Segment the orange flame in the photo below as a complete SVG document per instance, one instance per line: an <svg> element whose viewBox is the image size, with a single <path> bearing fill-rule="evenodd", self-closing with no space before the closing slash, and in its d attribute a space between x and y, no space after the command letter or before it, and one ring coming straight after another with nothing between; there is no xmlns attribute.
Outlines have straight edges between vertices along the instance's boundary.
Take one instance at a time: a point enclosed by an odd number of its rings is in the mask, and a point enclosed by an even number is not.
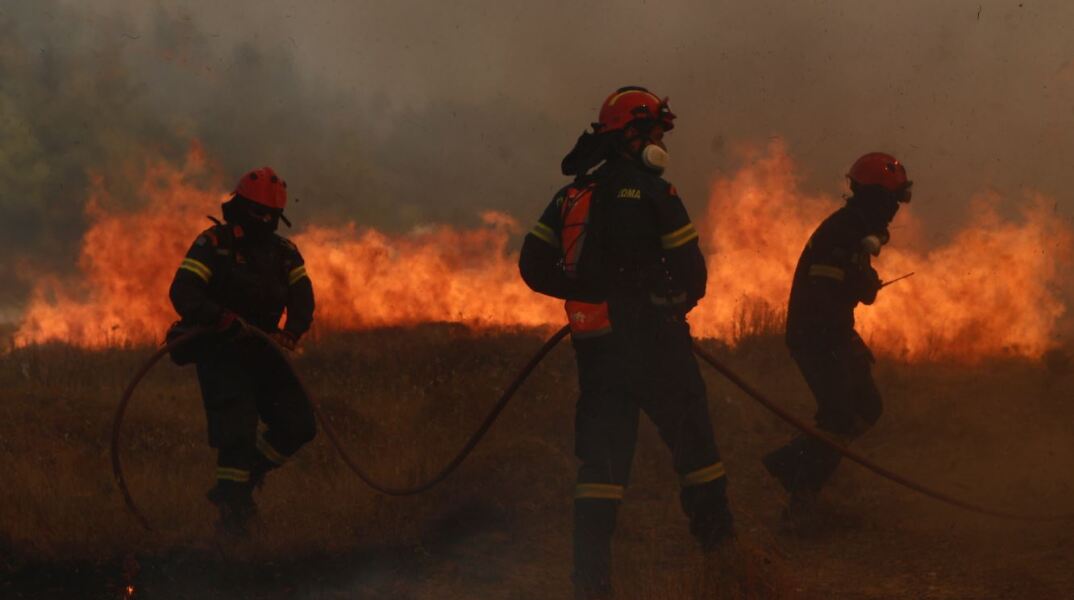
<svg viewBox="0 0 1074 600"><path fill-rule="evenodd" d="M198 232L196 218L222 200L220 193L206 192L192 181L207 169L200 147L189 152L185 165L178 169L162 161L152 162L141 176L140 195L152 199L144 209L130 213L113 212L104 208L112 204L103 177L93 176L86 211L92 224L82 241L78 265L81 276L73 280L65 280L53 275L36 277L30 301L15 337L17 345L61 340L89 348L159 340L174 314L166 294L177 264Z"/></svg>
<svg viewBox="0 0 1074 600"><path fill-rule="evenodd" d="M541 326L561 320L563 312L558 302L532 293L518 277L517 256L506 248L518 226L514 219L499 212L482 214L483 226L466 231L440 226L420 228L407 235L391 236L352 224L340 227L312 227L292 237L302 252L316 286L318 328L349 329L439 321L459 322L474 326ZM150 200L145 208L134 213L107 212L100 207L110 204L103 180L95 177L87 207L92 224L83 241L79 263L80 277L70 282L51 276L38 278L15 339L18 345L58 340L88 347L159 341L174 315L167 296L168 286L189 244L208 224L201 215L215 211L225 196L195 185L209 169L197 148L180 169L163 162L152 163L145 174L140 194Z"/></svg>
<svg viewBox="0 0 1074 600"><path fill-rule="evenodd" d="M1056 327L1066 308L1055 289L1074 244L1074 235L1048 211L1044 198L1028 203L1020 223L1002 219L995 209L998 199L986 196L976 201L973 219L944 246L920 250L912 204L900 214L892 228L895 239L873 264L887 280L913 270L916 276L883 290L876 305L858 310L863 333L878 351L914 360L941 357L973 358L1008 353L1037 357L1053 345ZM338 227L312 226L292 236L305 257L317 293L317 326L326 329L355 329L436 321L460 322L476 327L557 325L565 321L560 302L531 293L517 276L517 254L508 247L519 229L515 219L501 213L486 212L481 226L467 230L431 225L400 236L350 224ZM207 223L198 224L203 214L216 211L224 187L196 148L181 167L153 162L142 176L141 194L151 201L135 213L104 209L111 204L103 179L95 177L86 208L92 224L82 243L78 278L38 277L15 340L20 345L57 340L89 347L158 341L174 315L167 298L168 285L188 244ZM690 316L696 335L736 342L751 314L772 316L774 325L787 300L791 276L802 245L819 222L840 204L834 197L802 193L782 142L750 156L739 172L714 182L702 238L710 268L708 295Z"/></svg>
<svg viewBox="0 0 1074 600"><path fill-rule="evenodd" d="M408 325L432 321L448 321L480 326L541 326L561 320L563 312L558 302L534 295L518 277L517 256L507 251L511 235L519 231L515 219L501 213L487 212L481 216L485 227L471 230L458 230L445 226L436 226L417 231L407 236L391 237L372 229L360 229L352 224L341 228L312 227L294 238L304 256L316 285L318 322L331 328L352 329L391 325Z"/></svg>
<svg viewBox="0 0 1074 600"><path fill-rule="evenodd" d="M877 351L909 359L946 358L973 359L1007 353L1037 357L1054 345L1057 325L1066 308L1057 292L1062 266L1068 263L1074 243L1074 234L1049 210L1047 199L1037 196L1023 208L1021 223L1002 219L996 210L997 196L982 196L974 200L970 220L947 244L928 250L918 248L920 226L911 204L903 208L892 225L893 240L874 261L874 266L886 281L913 271L915 276L882 290L874 306L860 306L856 312L862 333ZM700 334L734 341L741 332L741 321L784 310L792 276L801 248L818 224L841 204L833 197L807 195L799 190L795 166L778 140L733 176L714 183L709 206L707 231L701 236L710 246L708 295L691 318ZM919 193L918 206L928 195Z"/></svg>

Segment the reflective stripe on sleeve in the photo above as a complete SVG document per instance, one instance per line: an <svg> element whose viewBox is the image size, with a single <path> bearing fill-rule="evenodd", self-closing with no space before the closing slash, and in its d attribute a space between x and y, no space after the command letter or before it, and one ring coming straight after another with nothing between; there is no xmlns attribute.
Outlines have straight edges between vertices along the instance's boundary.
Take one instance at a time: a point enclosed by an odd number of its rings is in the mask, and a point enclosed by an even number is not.
<svg viewBox="0 0 1074 600"><path fill-rule="evenodd" d="M539 221L530 232L532 235L554 247L559 247L558 239L552 228Z"/></svg>
<svg viewBox="0 0 1074 600"><path fill-rule="evenodd" d="M664 250L669 250L679 247L699 237L699 235L692 223L689 223L684 226L670 233L661 236L661 244Z"/></svg>
<svg viewBox="0 0 1074 600"><path fill-rule="evenodd" d="M687 295L684 291L675 295L659 295L655 293L650 293L650 300L652 304L659 306L672 306L680 304L687 300Z"/></svg>
<svg viewBox="0 0 1074 600"><path fill-rule="evenodd" d="M840 268L828 265L815 264L810 266L809 271L809 276L814 277L821 277L833 279L839 281L843 281L845 278L845 271Z"/></svg>
<svg viewBox="0 0 1074 600"><path fill-rule="evenodd" d="M289 279L289 285L292 285L299 281L303 278L308 278L307 272L305 266L301 265L302 266L297 267L290 271L288 279Z"/></svg>
<svg viewBox="0 0 1074 600"><path fill-rule="evenodd" d="M270 461L277 465L281 465L287 461L287 457L278 452L268 441L264 439L263 435L259 433L256 442L257 449Z"/></svg>
<svg viewBox="0 0 1074 600"><path fill-rule="evenodd" d="M184 258L179 268L179 269L188 271L196 275L206 283L208 283L212 276L212 270L203 263L191 258Z"/></svg>
<svg viewBox="0 0 1074 600"><path fill-rule="evenodd" d="M699 485L713 481L725 476L726 472L722 462L718 462L708 466L685 474L680 477L680 482L683 487L687 487Z"/></svg>
<svg viewBox="0 0 1074 600"><path fill-rule="evenodd" d="M218 467L216 471L216 478L219 480L223 480L239 482L248 482L250 478L250 475L249 471L235 468Z"/></svg>
<svg viewBox="0 0 1074 600"><path fill-rule="evenodd" d="M593 499L622 500L624 495L624 487L620 485L610 484L588 483L577 483L574 498L577 499Z"/></svg>

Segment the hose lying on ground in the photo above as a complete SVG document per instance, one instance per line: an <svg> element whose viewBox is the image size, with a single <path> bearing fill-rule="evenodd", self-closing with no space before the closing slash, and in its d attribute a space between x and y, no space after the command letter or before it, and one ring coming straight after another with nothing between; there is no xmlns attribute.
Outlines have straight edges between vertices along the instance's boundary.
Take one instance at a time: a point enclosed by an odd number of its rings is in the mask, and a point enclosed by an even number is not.
<svg viewBox="0 0 1074 600"><path fill-rule="evenodd" d="M693 349L696 355L752 398L791 426L819 441L848 459L857 463L878 475L931 498L969 511L1001 518L1030 521L1053 521L1074 519L1074 514L1052 515L1031 515L996 510L958 499L920 484L878 465L850 448L838 443L775 404L695 343ZM373 489L387 495L398 496L412 495L425 491L447 478L468 456L488 431L518 389L542 360L569 332L569 327L565 326L552 335L519 372L504 391L480 426L456 455L434 476L417 485L409 487L395 487L381 484L370 477L345 450L316 400L311 396L299 377L295 378L299 383L326 435L350 470ZM114 475L128 509L147 530L151 530L149 523L135 503L126 484L120 459L119 448L121 427L126 409L138 384L159 360L174 349L208 333L209 329L195 329L162 346L139 369L123 394L114 419L111 446L111 455ZM256 328L248 327L246 331L261 338L280 355L290 369L294 369L290 359L271 337Z"/></svg>
<svg viewBox="0 0 1074 600"><path fill-rule="evenodd" d="M855 451L837 442L794 416L771 401L698 345L695 340L694 345L695 354L757 402L781 419L800 431L819 441L848 459L885 478L919 493L948 504L970 511L999 518L1029 521L1054 521L1074 519L1074 514L1039 515L1025 514L996 510L958 499L925 486L878 465Z"/></svg>
<svg viewBox="0 0 1074 600"><path fill-rule="evenodd" d="M522 384L543 359L569 332L569 326L564 326L549 338L522 368L506 388L477 430L473 433L458 453L435 475L421 483L410 487L395 487L382 484L376 481L357 464L344 448L317 401L309 393L299 377L295 378L309 402L323 430L349 469L374 490L392 496L412 495L425 491L447 478L468 456L488 431ZM209 329L195 329L162 346L143 364L125 390L114 417L111 448L111 455L114 475L128 509L147 530L151 530L150 524L138 508L127 487L120 459L119 447L121 427L126 409L138 384L160 359L176 348L209 333ZM262 339L279 354L290 369L295 370L290 359L271 337L254 327L247 327L245 331Z"/></svg>

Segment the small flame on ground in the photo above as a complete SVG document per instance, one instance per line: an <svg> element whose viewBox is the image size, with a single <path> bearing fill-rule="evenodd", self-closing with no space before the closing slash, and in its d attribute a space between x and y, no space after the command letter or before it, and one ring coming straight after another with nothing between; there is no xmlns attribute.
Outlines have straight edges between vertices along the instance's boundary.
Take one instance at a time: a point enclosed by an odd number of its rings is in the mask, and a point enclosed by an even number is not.
<svg viewBox="0 0 1074 600"><path fill-rule="evenodd" d="M873 264L886 279L915 270L915 277L883 290L876 305L858 310L863 333L877 351L913 360L936 358L973 359L1007 353L1037 357L1054 345L1055 331L1066 307L1056 290L1074 244L1071 231L1055 217L1042 197L1026 204L1019 222L1002 219L996 208L1000 199L987 196L976 199L971 220L944 245L922 250L912 204L893 223L894 240ZM478 227L462 229L439 225L396 236L358 225L308 227L292 236L304 255L317 292L317 327L324 329L357 329L448 320L474 326L557 326L565 321L560 302L531 293L519 278L511 240L522 231L512 216L487 211ZM135 213L106 209L111 203L104 180L94 177L86 209L92 224L84 238L79 263L80 276L71 281L50 275L34 277L32 297L15 338L19 345L57 340L88 347L159 341L174 315L166 296L169 283L190 242L207 224L202 215L216 212L226 187L195 148L181 167L155 161L142 174L141 194L151 201ZM751 332L779 327L798 253L815 226L840 203L834 197L802 193L784 145L778 141L748 157L740 171L713 183L701 244L709 251L709 294L690 316L695 334L734 343Z"/></svg>

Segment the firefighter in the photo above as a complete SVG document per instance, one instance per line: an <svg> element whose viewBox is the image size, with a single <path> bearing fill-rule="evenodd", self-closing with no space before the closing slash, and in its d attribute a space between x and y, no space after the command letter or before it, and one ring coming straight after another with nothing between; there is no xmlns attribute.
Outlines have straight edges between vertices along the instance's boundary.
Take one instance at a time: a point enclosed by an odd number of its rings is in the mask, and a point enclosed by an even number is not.
<svg viewBox="0 0 1074 600"><path fill-rule="evenodd" d="M882 284L870 261L889 240L888 226L902 203L910 202L912 184L903 165L891 155L877 152L864 155L853 164L847 176L852 192L845 205L823 221L807 242L795 270L787 314L786 341L791 354L817 402L816 427L847 443L874 426L882 411L881 397L870 372L874 357L854 327L854 308L859 304L872 305ZM791 494L786 516L789 526L804 525L815 508L816 495L840 463L841 455L811 437L802 435L764 457L763 462L769 473Z"/></svg>
<svg viewBox="0 0 1074 600"><path fill-rule="evenodd" d="M195 362L207 417L209 444L217 450L216 485L207 494L219 511L218 531L244 537L256 510L252 492L263 483L266 473L280 466L315 435L314 419L309 402L283 358L260 337L244 334L244 328L255 327L269 334L281 346L291 351L311 325L314 309L313 288L297 246L275 233L280 219L290 225L283 213L286 203L286 182L267 166L242 176L231 198L222 205L224 221L200 233L185 256L171 284L170 298L181 319L178 329L207 325L216 331L188 357ZM286 322L282 329L277 325L286 310ZM266 425L259 433L259 421Z"/></svg>
<svg viewBox="0 0 1074 600"><path fill-rule="evenodd" d="M561 165L562 173L575 179L557 193L523 243L520 259L521 276L534 291L564 300L578 366L580 394L576 409L575 450L580 463L574 497L574 582L579 598L605 597L611 594L611 544L617 511L628 482L641 410L654 422L668 447L681 484L680 499L692 532L704 549L714 549L732 535L732 519L727 502L725 471L713 437L704 384L692 353L692 342L686 315L705 294L707 272L697 233L673 185L660 177L669 160L663 136L672 129L675 117L665 100L640 87L623 87L605 99L592 132L585 132Z"/></svg>

